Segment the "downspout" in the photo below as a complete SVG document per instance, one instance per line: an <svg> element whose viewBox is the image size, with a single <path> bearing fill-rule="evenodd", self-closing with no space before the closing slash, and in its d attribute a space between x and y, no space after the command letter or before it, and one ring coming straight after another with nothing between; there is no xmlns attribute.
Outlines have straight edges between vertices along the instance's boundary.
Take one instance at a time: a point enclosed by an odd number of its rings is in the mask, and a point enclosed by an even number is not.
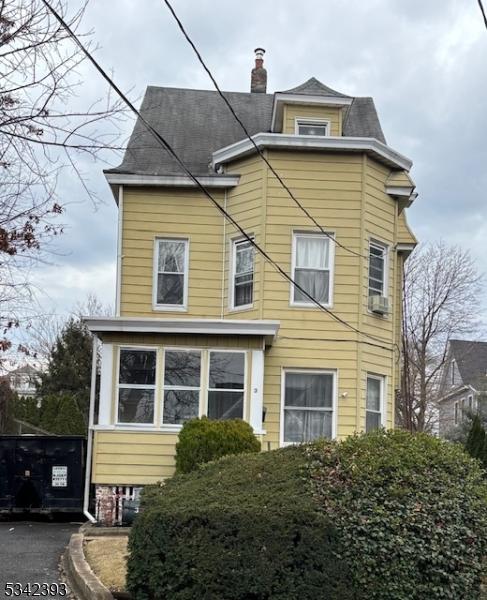
<svg viewBox="0 0 487 600"><path fill-rule="evenodd" d="M83 514L90 522L95 523L96 519L89 511L89 495L91 479L91 465L92 459L94 415L96 391L97 353L98 346L96 333L95 335L94 333L92 351L92 363L91 382L90 397L89 420L87 447L85 474L84 502L83 505Z"/></svg>
<svg viewBox="0 0 487 600"><path fill-rule="evenodd" d="M226 247L227 249L226 238L226 218L227 217L223 216L223 239L222 262L221 299L221 319L224 320L224 309L225 287L225 271L226 273L225 265ZM226 213L227 207L227 190L225 187L224 194L224 209Z"/></svg>
<svg viewBox="0 0 487 600"><path fill-rule="evenodd" d="M123 187L121 184L118 189L118 220L117 243L117 253L116 276L116 299L115 303L116 311L116 316L120 316L121 308L121 276L122 264L121 266L122 258L122 238L123 216Z"/></svg>

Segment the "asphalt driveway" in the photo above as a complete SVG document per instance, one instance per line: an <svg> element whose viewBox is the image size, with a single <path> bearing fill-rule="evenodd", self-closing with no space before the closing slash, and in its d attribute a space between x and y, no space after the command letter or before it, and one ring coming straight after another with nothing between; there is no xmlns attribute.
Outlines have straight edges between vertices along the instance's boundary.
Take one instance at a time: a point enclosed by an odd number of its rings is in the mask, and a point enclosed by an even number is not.
<svg viewBox="0 0 487 600"><path fill-rule="evenodd" d="M22 595L13 594L9 596L24 599L33 598L35 589L32 585L45 583L50 584L60 583L59 565L60 557L72 534L79 530L79 524L63 522L21 521L0 521L0 598L9 597L5 587L7 583L16 583L23 584L25 591ZM39 593L34 595L47 598L52 597L56 598L67 597L56 593L54 585L50 591L49 595ZM24 586L31 583L30 595L29 589Z"/></svg>

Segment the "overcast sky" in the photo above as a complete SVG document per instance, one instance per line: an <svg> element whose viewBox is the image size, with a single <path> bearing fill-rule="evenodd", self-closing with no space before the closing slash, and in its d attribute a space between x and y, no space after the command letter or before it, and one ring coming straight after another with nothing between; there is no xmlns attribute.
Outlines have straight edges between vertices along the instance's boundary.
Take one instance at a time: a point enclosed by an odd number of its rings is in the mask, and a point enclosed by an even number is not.
<svg viewBox="0 0 487 600"><path fill-rule="evenodd" d="M419 195L407 218L420 241L443 239L470 249L482 271L487 272L487 114L487 35L476 0L336 0L272 1L173 0L174 6L224 90L248 91L255 46L266 48L265 63L268 73L268 93L293 87L312 76L345 94L373 96L388 144L414 161L412 173ZM177 28L162 0L92 0L84 21L85 29L93 29L93 38L100 46L95 56L133 100L139 103L147 84L155 85L212 89L211 85ZM114 305L117 209L102 173L103 165L81 161L80 165L104 203L96 211L69 170L60 180L60 200L68 204L64 219L69 227L49 265L36 267L35 280L46 293L39 298L43 306L63 313L92 291L104 302ZM77 102L88 105L103 94L104 84L87 63L81 72L86 81ZM67 0L74 10L77 2ZM112 165L120 162L113 156Z"/></svg>

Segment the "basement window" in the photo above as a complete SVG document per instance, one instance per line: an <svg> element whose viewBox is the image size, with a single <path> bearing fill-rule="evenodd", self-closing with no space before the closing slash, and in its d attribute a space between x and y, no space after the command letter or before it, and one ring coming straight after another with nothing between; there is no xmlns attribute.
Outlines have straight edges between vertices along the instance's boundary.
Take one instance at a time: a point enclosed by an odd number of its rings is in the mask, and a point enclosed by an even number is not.
<svg viewBox="0 0 487 600"><path fill-rule="evenodd" d="M296 135L319 136L329 136L330 123L327 120L299 118L298 116L295 121L295 131Z"/></svg>

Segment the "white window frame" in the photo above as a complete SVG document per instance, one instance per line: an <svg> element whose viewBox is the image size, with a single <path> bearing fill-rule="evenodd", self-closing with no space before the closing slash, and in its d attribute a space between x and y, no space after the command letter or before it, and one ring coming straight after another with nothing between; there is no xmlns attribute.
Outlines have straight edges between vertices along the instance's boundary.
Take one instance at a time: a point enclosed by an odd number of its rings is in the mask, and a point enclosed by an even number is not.
<svg viewBox="0 0 487 600"><path fill-rule="evenodd" d="M459 424L459 405L458 401L455 401L454 404L454 424L457 425Z"/></svg>
<svg viewBox="0 0 487 600"><path fill-rule="evenodd" d="M384 273L383 288L381 296L387 298L389 297L388 289L389 285L388 271L389 265L389 246L385 243L376 239L372 238L369 241L369 255L368 266L367 289L367 297L369 298L373 295L370 292L370 266L371 248L374 247L383 251L384 269Z"/></svg>
<svg viewBox="0 0 487 600"><path fill-rule="evenodd" d="M331 123L329 119L316 118L308 117L303 117L295 116L295 135L300 135L308 137L329 137L331 134ZM301 124L305 125L309 125L326 126L326 132L324 136L314 136L307 134L299 134L299 127Z"/></svg>
<svg viewBox="0 0 487 600"><path fill-rule="evenodd" d="M186 312L188 309L188 292L189 270L189 263L190 241L188 237L184 237L157 235L154 240L153 257L153 294L152 296L153 310L158 311L167 311ZM184 269L183 300L183 304L161 304L157 302L158 269L159 255L159 242L169 241L184 242L185 246Z"/></svg>
<svg viewBox="0 0 487 600"><path fill-rule="evenodd" d="M156 426L156 411L158 400L157 388L158 374L158 348L154 346L132 345L122 345L117 347L116 390L116 397L114 421L115 426L128 427L132 427L136 429L141 429ZM121 351L123 350L146 351L150 351L154 352L156 356L155 371L154 385L138 384L120 384L119 380L120 376L120 365ZM119 421L119 389L154 389L154 398L153 423L140 423Z"/></svg>
<svg viewBox="0 0 487 600"><path fill-rule="evenodd" d="M231 271L229 281L229 309L233 311L247 310L253 308L254 302L253 304L255 293L255 250L252 246L254 252L253 268L252 275L253 273L252 294L252 303L236 306L235 303L235 288L236 266L236 255L237 245L240 243L248 242L247 238L238 237L230 240L231 248ZM253 236L249 236L253 240Z"/></svg>
<svg viewBox="0 0 487 600"><path fill-rule="evenodd" d="M292 275L293 282L295 280L297 237L309 237L324 238L328 240L329 248L329 265L328 269L321 269L324 271L329 270L329 297L327 303L321 303L321 306L328 308L333 308L334 282L335 258L335 233L330 231L325 235L321 233L301 231L292 231L292 255L291 259ZM290 284L290 306L295 307L320 309L312 301L294 301L295 288L294 284Z"/></svg>
<svg viewBox="0 0 487 600"><path fill-rule="evenodd" d="M164 346L162 349L161 386L160 411L161 409L160 420L161 427L178 431L182 428L183 424L179 423L164 423L164 392L167 390L182 390L193 391L198 390L198 417L201 417L202 413L202 394L203 386L204 364L204 352L205 348L192 348L184 346ZM200 383L199 388L187 386L174 386L165 384L165 374L166 352L198 352L200 355Z"/></svg>
<svg viewBox="0 0 487 600"><path fill-rule="evenodd" d="M279 442L281 447L295 445L295 442L284 442L284 425L285 403L285 390L286 374L289 373L314 374L325 374L333 376L332 407L332 435L331 439L335 439L337 434L337 421L338 403L337 399L338 381L338 370L334 369L311 369L286 367L281 369L281 391L280 414L280 429ZM327 408L315 409L323 412L331 410Z"/></svg>
<svg viewBox="0 0 487 600"><path fill-rule="evenodd" d="M380 414L380 423L382 427L386 427L386 403L385 399L386 389L386 376L378 374L367 372L366 375L365 412L365 427L364 429L366 432L367 414L369 412L376 414ZM380 411L371 410L367 408L367 401L368 379L376 380L380 382Z"/></svg>
<svg viewBox="0 0 487 600"><path fill-rule="evenodd" d="M206 380L205 399L204 412L203 414L208 415L208 399L210 391L228 391L232 392L243 391L243 397L242 420L247 421L246 417L247 405L247 387L248 365L248 354L246 350L233 349L227 348L212 348L207 350L207 365ZM239 353L244 355L244 385L242 390L239 390L227 388L210 388L210 375L211 353L231 353L235 354Z"/></svg>

